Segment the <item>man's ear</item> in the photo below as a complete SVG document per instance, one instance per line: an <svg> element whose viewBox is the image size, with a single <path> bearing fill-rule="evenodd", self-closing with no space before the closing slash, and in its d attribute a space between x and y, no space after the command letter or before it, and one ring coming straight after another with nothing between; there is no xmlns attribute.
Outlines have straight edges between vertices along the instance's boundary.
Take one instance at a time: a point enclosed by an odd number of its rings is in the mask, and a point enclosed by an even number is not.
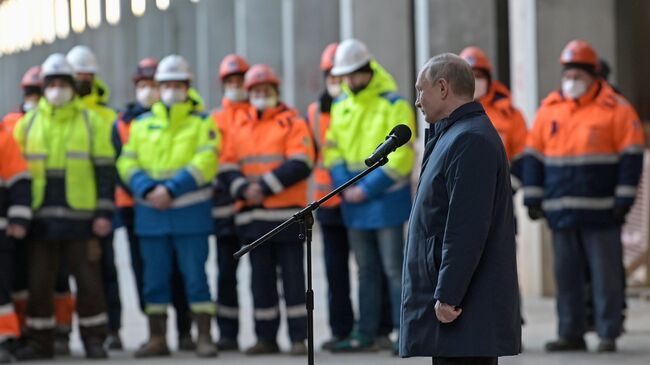
<svg viewBox="0 0 650 365"><path fill-rule="evenodd" d="M449 85L446 79L440 79L439 78L438 83L436 86L440 88L441 97L443 100L446 99L449 93Z"/></svg>

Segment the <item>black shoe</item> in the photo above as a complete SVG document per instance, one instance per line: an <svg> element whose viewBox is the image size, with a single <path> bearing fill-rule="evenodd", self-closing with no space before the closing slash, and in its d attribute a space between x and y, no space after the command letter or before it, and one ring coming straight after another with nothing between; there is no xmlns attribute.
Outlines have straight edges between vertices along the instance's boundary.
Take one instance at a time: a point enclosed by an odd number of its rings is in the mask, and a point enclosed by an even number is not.
<svg viewBox="0 0 650 365"><path fill-rule="evenodd" d="M256 344L246 350L245 353L247 355L253 355L276 354L280 352L278 345L275 342L259 341Z"/></svg>
<svg viewBox="0 0 650 365"><path fill-rule="evenodd" d="M105 343L106 348L110 350L116 350L120 351L123 350L123 345L120 337L119 332L113 332L107 336Z"/></svg>
<svg viewBox="0 0 650 365"><path fill-rule="evenodd" d="M26 344L24 345L20 345L15 351L14 356L17 361L29 361L49 359L54 359L54 353L40 350L33 346Z"/></svg>
<svg viewBox="0 0 650 365"><path fill-rule="evenodd" d="M337 343L343 340L345 338L333 336L335 337L333 337L325 342L321 345L321 349L325 351L332 351Z"/></svg>
<svg viewBox="0 0 650 365"><path fill-rule="evenodd" d="M97 343L92 343L94 344L86 344L85 347L86 358L91 359L106 359L108 358L108 354L107 352L101 344Z"/></svg>
<svg viewBox="0 0 650 365"><path fill-rule="evenodd" d="M581 351L587 351L586 343L585 343L584 339L570 340L561 338L557 340L549 342L546 344L545 348L547 352L558 352Z"/></svg>
<svg viewBox="0 0 650 365"><path fill-rule="evenodd" d="M223 352L232 351L239 351L239 347L238 342L234 339L225 337L221 337L217 342L216 345L219 351L225 351Z"/></svg>
<svg viewBox="0 0 650 365"><path fill-rule="evenodd" d="M601 339L599 343L597 348L597 352L602 353L609 353L616 352L617 350L616 340L612 339Z"/></svg>

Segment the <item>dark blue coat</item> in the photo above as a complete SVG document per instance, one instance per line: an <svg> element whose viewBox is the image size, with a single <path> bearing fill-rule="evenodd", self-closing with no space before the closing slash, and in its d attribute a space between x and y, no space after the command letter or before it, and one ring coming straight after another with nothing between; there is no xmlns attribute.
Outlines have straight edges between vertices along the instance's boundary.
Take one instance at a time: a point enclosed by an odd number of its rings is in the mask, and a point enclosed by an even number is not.
<svg viewBox="0 0 650 365"><path fill-rule="evenodd" d="M479 103L471 102L460 107L447 118L435 123L427 137L421 177L411 215L403 271L402 309L400 335L400 356L455 357L494 357L520 354L521 332L512 194L507 156L499 136ZM451 324L443 324L437 320L434 308L436 300L462 308L462 314Z"/></svg>

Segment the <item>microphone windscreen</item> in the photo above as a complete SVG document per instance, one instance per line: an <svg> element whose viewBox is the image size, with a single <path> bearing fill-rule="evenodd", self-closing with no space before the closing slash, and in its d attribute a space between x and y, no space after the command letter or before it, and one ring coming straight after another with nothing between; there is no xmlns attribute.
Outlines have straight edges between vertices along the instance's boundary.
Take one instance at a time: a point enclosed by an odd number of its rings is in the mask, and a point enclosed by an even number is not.
<svg viewBox="0 0 650 365"><path fill-rule="evenodd" d="M395 135L397 144L399 146L401 146L405 144L411 139L412 133L412 132L408 126L404 124L400 124L393 128L393 129L390 134Z"/></svg>

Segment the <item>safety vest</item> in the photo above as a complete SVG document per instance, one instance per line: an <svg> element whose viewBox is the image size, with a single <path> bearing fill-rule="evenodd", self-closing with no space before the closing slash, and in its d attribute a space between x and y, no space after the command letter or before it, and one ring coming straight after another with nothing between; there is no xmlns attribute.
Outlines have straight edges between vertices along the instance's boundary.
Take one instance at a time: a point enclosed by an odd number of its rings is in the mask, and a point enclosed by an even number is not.
<svg viewBox="0 0 650 365"><path fill-rule="evenodd" d="M325 137L330 124L330 113L321 112L320 102L315 102L309 105L308 112L309 122L318 152L316 166L313 172L313 186L311 200L316 201L324 197L334 189L331 176L328 170L323 166L323 156L325 141ZM330 208L338 207L341 203L341 199L338 195L333 197L322 205L323 207Z"/></svg>
<svg viewBox="0 0 650 365"><path fill-rule="evenodd" d="M28 163L32 179L32 191L33 197L32 206L35 210L42 207L48 176L63 176L65 180L66 201L73 210L92 211L96 209L112 209L112 201L98 201L98 195L95 176L95 166L113 166L114 151L110 143L110 126L93 113L84 108L78 98L61 107L55 108L42 98L37 108L27 113L14 129L14 136L18 142Z"/></svg>

